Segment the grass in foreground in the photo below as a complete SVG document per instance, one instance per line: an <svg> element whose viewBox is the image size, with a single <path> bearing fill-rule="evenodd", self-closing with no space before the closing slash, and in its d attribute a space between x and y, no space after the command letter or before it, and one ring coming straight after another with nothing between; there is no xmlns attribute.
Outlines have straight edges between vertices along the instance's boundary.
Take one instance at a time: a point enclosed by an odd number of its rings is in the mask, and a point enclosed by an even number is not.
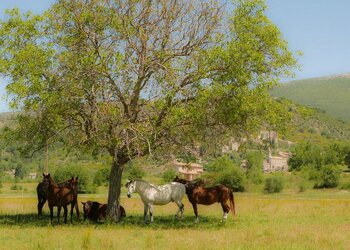
<svg viewBox="0 0 350 250"><path fill-rule="evenodd" d="M1 249L123 249L249 249L348 249L350 242L350 193L337 191L325 192L320 191L300 194L285 194L274 195L252 194L236 194L236 200L237 216L233 219L231 214L225 223L221 223L222 211L221 207L218 203L211 206L199 206L200 224L194 224L194 217L192 207L185 199L185 219L181 222L175 221L174 217L177 207L173 204L154 207L154 223L150 225L143 225L143 205L139 198L128 199L122 198L122 203L126 210L128 216L119 224L93 224L86 222L79 222L75 219L73 224L50 225L47 204L44 208L45 213L43 219L38 219L36 213L36 199L32 197L14 198L0 197L0 237ZM92 199L104 201L105 197L82 197L81 201Z"/></svg>

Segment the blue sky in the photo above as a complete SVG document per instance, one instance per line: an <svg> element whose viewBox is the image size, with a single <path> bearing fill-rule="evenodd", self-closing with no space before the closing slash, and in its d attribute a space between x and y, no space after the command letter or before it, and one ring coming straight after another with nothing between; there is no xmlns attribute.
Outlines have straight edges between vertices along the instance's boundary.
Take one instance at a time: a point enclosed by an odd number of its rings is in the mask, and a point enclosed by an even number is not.
<svg viewBox="0 0 350 250"><path fill-rule="evenodd" d="M301 70L296 72L296 79L324 76L350 72L350 17L349 13L350 7L350 0L266 0L268 7L267 15L281 30L285 39L288 41L290 49L294 52L299 51L303 51L303 56L298 58L299 62L302 66ZM4 9L17 6L23 11L30 10L35 13L39 13L47 9L54 0L0 0L0 18L4 19ZM4 89L5 81L0 78L0 112L8 111L9 109L4 98Z"/></svg>

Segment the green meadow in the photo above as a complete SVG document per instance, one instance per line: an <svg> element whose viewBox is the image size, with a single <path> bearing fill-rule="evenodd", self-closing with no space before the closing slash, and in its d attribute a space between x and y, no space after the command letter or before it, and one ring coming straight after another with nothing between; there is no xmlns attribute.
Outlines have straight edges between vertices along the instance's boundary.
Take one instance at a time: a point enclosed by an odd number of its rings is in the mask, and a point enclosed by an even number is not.
<svg viewBox="0 0 350 250"><path fill-rule="evenodd" d="M183 221L176 221L174 217L177 207L173 204L154 207L154 223L150 225L143 225L143 205L137 194L130 199L126 198L124 189L121 201L126 210L127 216L120 224L80 222L75 218L72 224L50 224L48 206L44 205L44 216L39 219L36 213L35 183L22 184L27 189L14 191L9 189L10 185L6 182L0 195L0 239L1 249L175 249L349 249L350 241L350 192L345 190L310 190L300 193L290 190L278 194L248 193L236 193L235 198L237 215L234 217L230 214L226 222L221 222L222 210L219 204L208 206L199 205L200 222L196 225L192 208L186 197L184 198L185 210L185 217ZM107 190L104 186L96 195L79 195L79 201L94 200L105 202Z"/></svg>

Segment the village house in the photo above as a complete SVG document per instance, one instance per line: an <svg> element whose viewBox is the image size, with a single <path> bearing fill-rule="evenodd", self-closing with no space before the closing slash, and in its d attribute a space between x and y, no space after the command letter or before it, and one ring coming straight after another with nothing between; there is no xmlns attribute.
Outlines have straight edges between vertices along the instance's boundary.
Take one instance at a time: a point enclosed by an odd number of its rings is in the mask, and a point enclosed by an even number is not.
<svg viewBox="0 0 350 250"><path fill-rule="evenodd" d="M286 171L288 171L288 159L289 159L291 155L288 153L284 152L280 152L279 151L278 156L272 156L270 149L268 159L263 161L263 171L266 172Z"/></svg>
<svg viewBox="0 0 350 250"><path fill-rule="evenodd" d="M195 179L200 176L203 171L203 166L199 164L195 163L186 163L175 161L173 163L177 174L181 175L183 178L190 181Z"/></svg>

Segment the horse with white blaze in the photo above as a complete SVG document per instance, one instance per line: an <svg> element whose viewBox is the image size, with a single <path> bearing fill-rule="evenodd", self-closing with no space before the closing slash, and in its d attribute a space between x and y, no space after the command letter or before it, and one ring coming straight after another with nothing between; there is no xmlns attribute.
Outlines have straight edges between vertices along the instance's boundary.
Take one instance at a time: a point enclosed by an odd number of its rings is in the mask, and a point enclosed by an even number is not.
<svg viewBox="0 0 350 250"><path fill-rule="evenodd" d="M158 186L154 185L142 180L130 180L125 185L128 190L127 196L130 198L132 193L136 192L140 195L142 200L144 204L144 223L147 223L147 215L149 211L150 217L150 222L153 223L153 205L164 205L170 202L175 202L179 208L176 214L176 220L180 212L181 214L181 219L183 218L184 206L181 202L185 194L186 190L185 186L181 183L173 182L162 186Z"/></svg>

